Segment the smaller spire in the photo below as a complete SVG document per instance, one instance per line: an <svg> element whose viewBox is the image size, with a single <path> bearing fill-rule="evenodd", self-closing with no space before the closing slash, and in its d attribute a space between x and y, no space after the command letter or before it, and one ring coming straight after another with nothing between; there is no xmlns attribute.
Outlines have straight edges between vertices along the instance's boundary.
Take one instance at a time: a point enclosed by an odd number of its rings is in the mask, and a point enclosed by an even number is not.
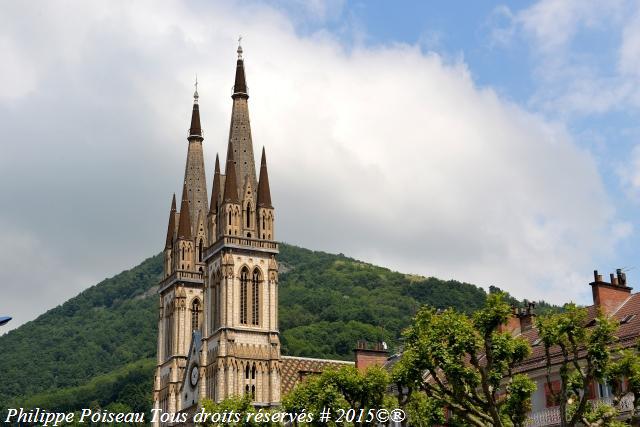
<svg viewBox="0 0 640 427"><path fill-rule="evenodd" d="M239 200L236 179L235 163L233 155L233 150L229 149L227 157L227 162L225 170L225 184L223 198L223 203L230 203L239 204Z"/></svg>
<svg viewBox="0 0 640 427"><path fill-rule="evenodd" d="M269 208L273 208L271 201L270 190L267 168L265 149L263 146L262 153L261 163L258 187L257 203L258 207Z"/></svg>
<svg viewBox="0 0 640 427"><path fill-rule="evenodd" d="M220 191L220 171L219 158L217 153L216 155L215 166L213 182L211 199L210 206L210 213L214 214L217 213L217 207Z"/></svg>
<svg viewBox="0 0 640 427"><path fill-rule="evenodd" d="M165 249L170 249L172 246L175 229L176 202L175 192L173 195L168 226L167 234L166 239Z"/></svg>
<svg viewBox="0 0 640 427"><path fill-rule="evenodd" d="M178 230L178 238L186 239L190 240L192 237L190 215L190 210L188 198L186 182L185 182L183 187L182 200L181 204L179 221Z"/></svg>

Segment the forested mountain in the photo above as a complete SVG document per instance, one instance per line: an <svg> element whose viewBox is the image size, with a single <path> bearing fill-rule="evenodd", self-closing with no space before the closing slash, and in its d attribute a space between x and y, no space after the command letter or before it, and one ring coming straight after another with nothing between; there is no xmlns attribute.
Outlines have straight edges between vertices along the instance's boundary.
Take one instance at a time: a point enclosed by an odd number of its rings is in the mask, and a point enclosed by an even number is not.
<svg viewBox="0 0 640 427"><path fill-rule="evenodd" d="M157 305L156 285L162 274L162 260L160 255L148 259L135 267L103 281L34 320L0 337L0 379L0 409L18 405L69 410L85 407L117 407L139 410L150 405L152 375L156 351ZM350 359L357 339L385 340L394 348L402 331L421 304L429 304L440 308L451 307L470 312L481 306L486 296L485 291L471 284L405 275L339 255L317 252L281 243L280 250L280 324L283 354L303 356Z"/></svg>

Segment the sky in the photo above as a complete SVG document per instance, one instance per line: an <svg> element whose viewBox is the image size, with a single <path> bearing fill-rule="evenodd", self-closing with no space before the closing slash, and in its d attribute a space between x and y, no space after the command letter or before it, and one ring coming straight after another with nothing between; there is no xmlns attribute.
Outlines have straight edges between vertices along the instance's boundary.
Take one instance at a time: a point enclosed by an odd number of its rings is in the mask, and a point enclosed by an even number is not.
<svg viewBox="0 0 640 427"><path fill-rule="evenodd" d="M0 131L0 314L15 317L3 332L31 320L101 280L133 266L162 250L171 195L181 189L194 80L198 76L207 178L211 180L216 152L225 156L238 35L242 35L255 153L266 147L278 240L310 248L344 254L401 272L497 286L520 298L590 304L593 269L605 274L624 267L631 286L637 287L640 193L640 5L634 1L546 0L525 2L292 0L252 1L118 1L0 2Z"/></svg>

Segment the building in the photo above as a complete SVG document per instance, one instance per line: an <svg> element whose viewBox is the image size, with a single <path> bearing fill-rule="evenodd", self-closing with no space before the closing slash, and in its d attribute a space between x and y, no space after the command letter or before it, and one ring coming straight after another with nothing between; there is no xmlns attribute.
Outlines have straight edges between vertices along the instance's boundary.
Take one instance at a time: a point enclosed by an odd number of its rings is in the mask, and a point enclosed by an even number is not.
<svg viewBox="0 0 640 427"><path fill-rule="evenodd" d="M532 398L532 410L528 426L548 426L559 425L560 412L552 393L560 389L560 379L558 371L562 356L559 349L551 348L552 374L551 390L547 384L545 351L533 322L534 312L530 310L524 310L513 317L507 328L513 333L527 339L531 346L532 354L514 370L514 373L525 373L536 382L537 389ZM618 340L617 346L628 348L636 346L640 337L640 293L631 293L632 288L628 286L625 273L618 269L615 274L610 274L610 282L605 282L599 273L594 271L594 281L589 284L592 288L593 304L587 307L587 327L594 325L599 310L618 321L619 327L616 333ZM599 401L611 403L612 399L611 388L608 384L593 382L589 390L589 397L595 404ZM633 395L629 394L623 398L618 407L622 414L630 410L633 404Z"/></svg>
<svg viewBox="0 0 640 427"><path fill-rule="evenodd" d="M351 362L281 356L278 323L278 244L275 239L275 211L271 198L265 150L262 149L259 175L256 171L248 105L249 96L246 81L242 48L238 47L232 103L231 123L223 175L218 156L215 162L211 194L207 192L199 98L196 84L188 142L184 182L178 212L175 195L171 203L164 253L164 274L159 286L159 304L157 366L154 384L154 407L166 413L193 412L204 397L218 402L228 397L249 394L256 406L275 406L280 404L283 393L289 390L306 375Z"/></svg>

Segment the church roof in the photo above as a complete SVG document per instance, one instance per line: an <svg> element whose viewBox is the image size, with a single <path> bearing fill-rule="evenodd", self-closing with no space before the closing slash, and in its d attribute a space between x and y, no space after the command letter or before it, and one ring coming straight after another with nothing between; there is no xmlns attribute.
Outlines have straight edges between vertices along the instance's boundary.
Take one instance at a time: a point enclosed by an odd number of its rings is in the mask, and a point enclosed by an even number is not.
<svg viewBox="0 0 640 427"><path fill-rule="evenodd" d="M335 360L285 356L281 356L281 395L283 396L293 390L296 385L309 375L319 374L330 369L338 369L344 366L353 366L355 362Z"/></svg>
<svg viewBox="0 0 640 427"><path fill-rule="evenodd" d="M237 51L238 55L233 93L232 98L248 98L247 88L245 75L244 68L244 62L242 56L242 48L243 47L239 46Z"/></svg>
<svg viewBox="0 0 640 427"><path fill-rule="evenodd" d="M191 121L189 133L189 139L194 138L202 139L202 131L201 126L199 109L199 105L196 98L193 105Z"/></svg>

